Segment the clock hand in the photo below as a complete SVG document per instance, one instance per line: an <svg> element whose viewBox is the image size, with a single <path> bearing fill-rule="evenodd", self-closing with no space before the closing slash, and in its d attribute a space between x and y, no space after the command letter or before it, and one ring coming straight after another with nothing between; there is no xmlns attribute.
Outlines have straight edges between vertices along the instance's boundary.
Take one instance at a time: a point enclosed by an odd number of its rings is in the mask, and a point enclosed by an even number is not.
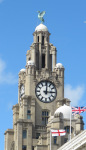
<svg viewBox="0 0 86 150"><path fill-rule="evenodd" d="M51 91L47 91L47 93L56 93L52 91Z"/></svg>
<svg viewBox="0 0 86 150"><path fill-rule="evenodd" d="M44 94L47 94L47 81L46 84L46 93Z"/></svg>

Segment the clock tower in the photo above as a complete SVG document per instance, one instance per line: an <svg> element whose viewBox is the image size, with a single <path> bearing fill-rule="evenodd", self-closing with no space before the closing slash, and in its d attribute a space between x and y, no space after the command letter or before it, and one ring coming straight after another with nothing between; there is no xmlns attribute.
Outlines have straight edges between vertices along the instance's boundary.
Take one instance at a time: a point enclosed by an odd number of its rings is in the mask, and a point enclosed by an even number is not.
<svg viewBox="0 0 86 150"><path fill-rule="evenodd" d="M13 109L13 129L10 129L6 130L5 135L5 150L49 150L50 148L50 128L57 129L63 129L67 130L70 124L69 121L69 116L70 108L69 110L70 100L66 98L64 98L64 69L63 64L59 63L56 64L56 55L57 51L55 45L54 47L52 43L50 43L50 34L47 27L45 25L41 24L36 27L34 34L33 32L34 41L30 47L30 50L27 51L26 58L26 63L25 68L20 70L19 74L18 93L18 104L14 105L12 109ZM72 136L73 138L75 132L78 134L82 129L83 131L83 123L82 119L78 115L77 119L72 118ZM60 146L64 144L65 138L67 142L68 137L68 133L65 137L52 137L51 140L51 146L52 150L57 150ZM64 112L63 109L63 107L66 107ZM66 110L67 113L65 115Z"/></svg>

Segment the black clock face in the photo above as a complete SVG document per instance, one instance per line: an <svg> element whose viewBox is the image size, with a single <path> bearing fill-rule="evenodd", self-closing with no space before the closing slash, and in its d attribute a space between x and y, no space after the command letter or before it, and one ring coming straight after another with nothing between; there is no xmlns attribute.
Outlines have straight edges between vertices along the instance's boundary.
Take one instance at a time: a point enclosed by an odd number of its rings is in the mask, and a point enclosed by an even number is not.
<svg viewBox="0 0 86 150"><path fill-rule="evenodd" d="M36 87L35 92L38 99L43 102L46 103L52 102L56 97L57 93L56 89L54 85L55 84L50 83L52 82L46 81L41 81L43 82L39 82Z"/></svg>

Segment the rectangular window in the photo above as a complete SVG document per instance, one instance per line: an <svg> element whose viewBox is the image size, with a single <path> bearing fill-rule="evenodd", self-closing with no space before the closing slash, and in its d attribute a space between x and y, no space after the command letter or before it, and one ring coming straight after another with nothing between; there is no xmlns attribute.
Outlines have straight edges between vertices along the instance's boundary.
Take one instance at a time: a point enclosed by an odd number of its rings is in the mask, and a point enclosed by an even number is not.
<svg viewBox="0 0 86 150"><path fill-rule="evenodd" d="M27 138L27 131L25 130L23 130L23 138Z"/></svg>
<svg viewBox="0 0 86 150"><path fill-rule="evenodd" d="M44 117L42 117L42 125L46 125L44 123Z"/></svg>
<svg viewBox="0 0 86 150"><path fill-rule="evenodd" d="M42 68L45 68L45 54L43 54L42 57Z"/></svg>
<svg viewBox="0 0 86 150"><path fill-rule="evenodd" d="M56 144L57 138L57 136L54 136L54 144Z"/></svg>
<svg viewBox="0 0 86 150"><path fill-rule="evenodd" d="M39 35L38 37L38 43L39 41Z"/></svg>
<svg viewBox="0 0 86 150"><path fill-rule="evenodd" d="M67 127L67 133L69 133L69 127Z"/></svg>
<svg viewBox="0 0 86 150"><path fill-rule="evenodd" d="M22 150L27 150L25 145L24 147L23 145Z"/></svg>
<svg viewBox="0 0 86 150"><path fill-rule="evenodd" d="M26 112L29 114L32 112L29 110Z"/></svg>
<svg viewBox="0 0 86 150"><path fill-rule="evenodd" d="M68 139L64 138L64 143L66 143Z"/></svg>
<svg viewBox="0 0 86 150"><path fill-rule="evenodd" d="M42 116L44 116L44 112L42 112Z"/></svg>
<svg viewBox="0 0 86 150"><path fill-rule="evenodd" d="M31 115L29 113L27 116L27 119L31 119Z"/></svg>
<svg viewBox="0 0 86 150"><path fill-rule="evenodd" d="M66 131L66 127L64 127L65 132Z"/></svg>
<svg viewBox="0 0 86 150"><path fill-rule="evenodd" d="M42 45L44 45L44 36L42 36Z"/></svg>
<svg viewBox="0 0 86 150"><path fill-rule="evenodd" d="M48 113L47 111L47 115L48 117Z"/></svg>
<svg viewBox="0 0 86 150"><path fill-rule="evenodd" d="M36 133L36 139L38 139L40 135L40 133Z"/></svg>

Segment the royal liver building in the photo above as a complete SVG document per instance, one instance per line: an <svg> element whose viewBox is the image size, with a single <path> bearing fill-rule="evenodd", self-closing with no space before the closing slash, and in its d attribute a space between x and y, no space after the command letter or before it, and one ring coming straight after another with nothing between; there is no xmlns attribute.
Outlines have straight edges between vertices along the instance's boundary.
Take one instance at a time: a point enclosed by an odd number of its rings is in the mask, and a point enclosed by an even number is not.
<svg viewBox="0 0 86 150"><path fill-rule="evenodd" d="M13 129L7 129L5 132L5 149L3 150L50 150L50 129L56 129L54 130L65 129L66 131L66 135L61 137L62 136L52 137L51 135L51 150L58 150L65 143L69 140L70 128L70 111L71 111L69 106L70 104L70 100L66 98L64 98L64 70L65 70L62 64L60 63L56 63L56 55L57 51L55 45L54 47L52 43L50 43L50 34L47 27L41 23L41 24L37 26L33 34L34 39L33 43L30 47L30 50L27 51L26 58L26 63L25 68L20 70L19 75L18 92L19 94L18 99L18 103L14 105L13 106L12 111L13 109ZM84 126L83 120L82 116L78 115L77 114L74 118L71 114L72 121L71 119L71 138L80 133Z"/></svg>

